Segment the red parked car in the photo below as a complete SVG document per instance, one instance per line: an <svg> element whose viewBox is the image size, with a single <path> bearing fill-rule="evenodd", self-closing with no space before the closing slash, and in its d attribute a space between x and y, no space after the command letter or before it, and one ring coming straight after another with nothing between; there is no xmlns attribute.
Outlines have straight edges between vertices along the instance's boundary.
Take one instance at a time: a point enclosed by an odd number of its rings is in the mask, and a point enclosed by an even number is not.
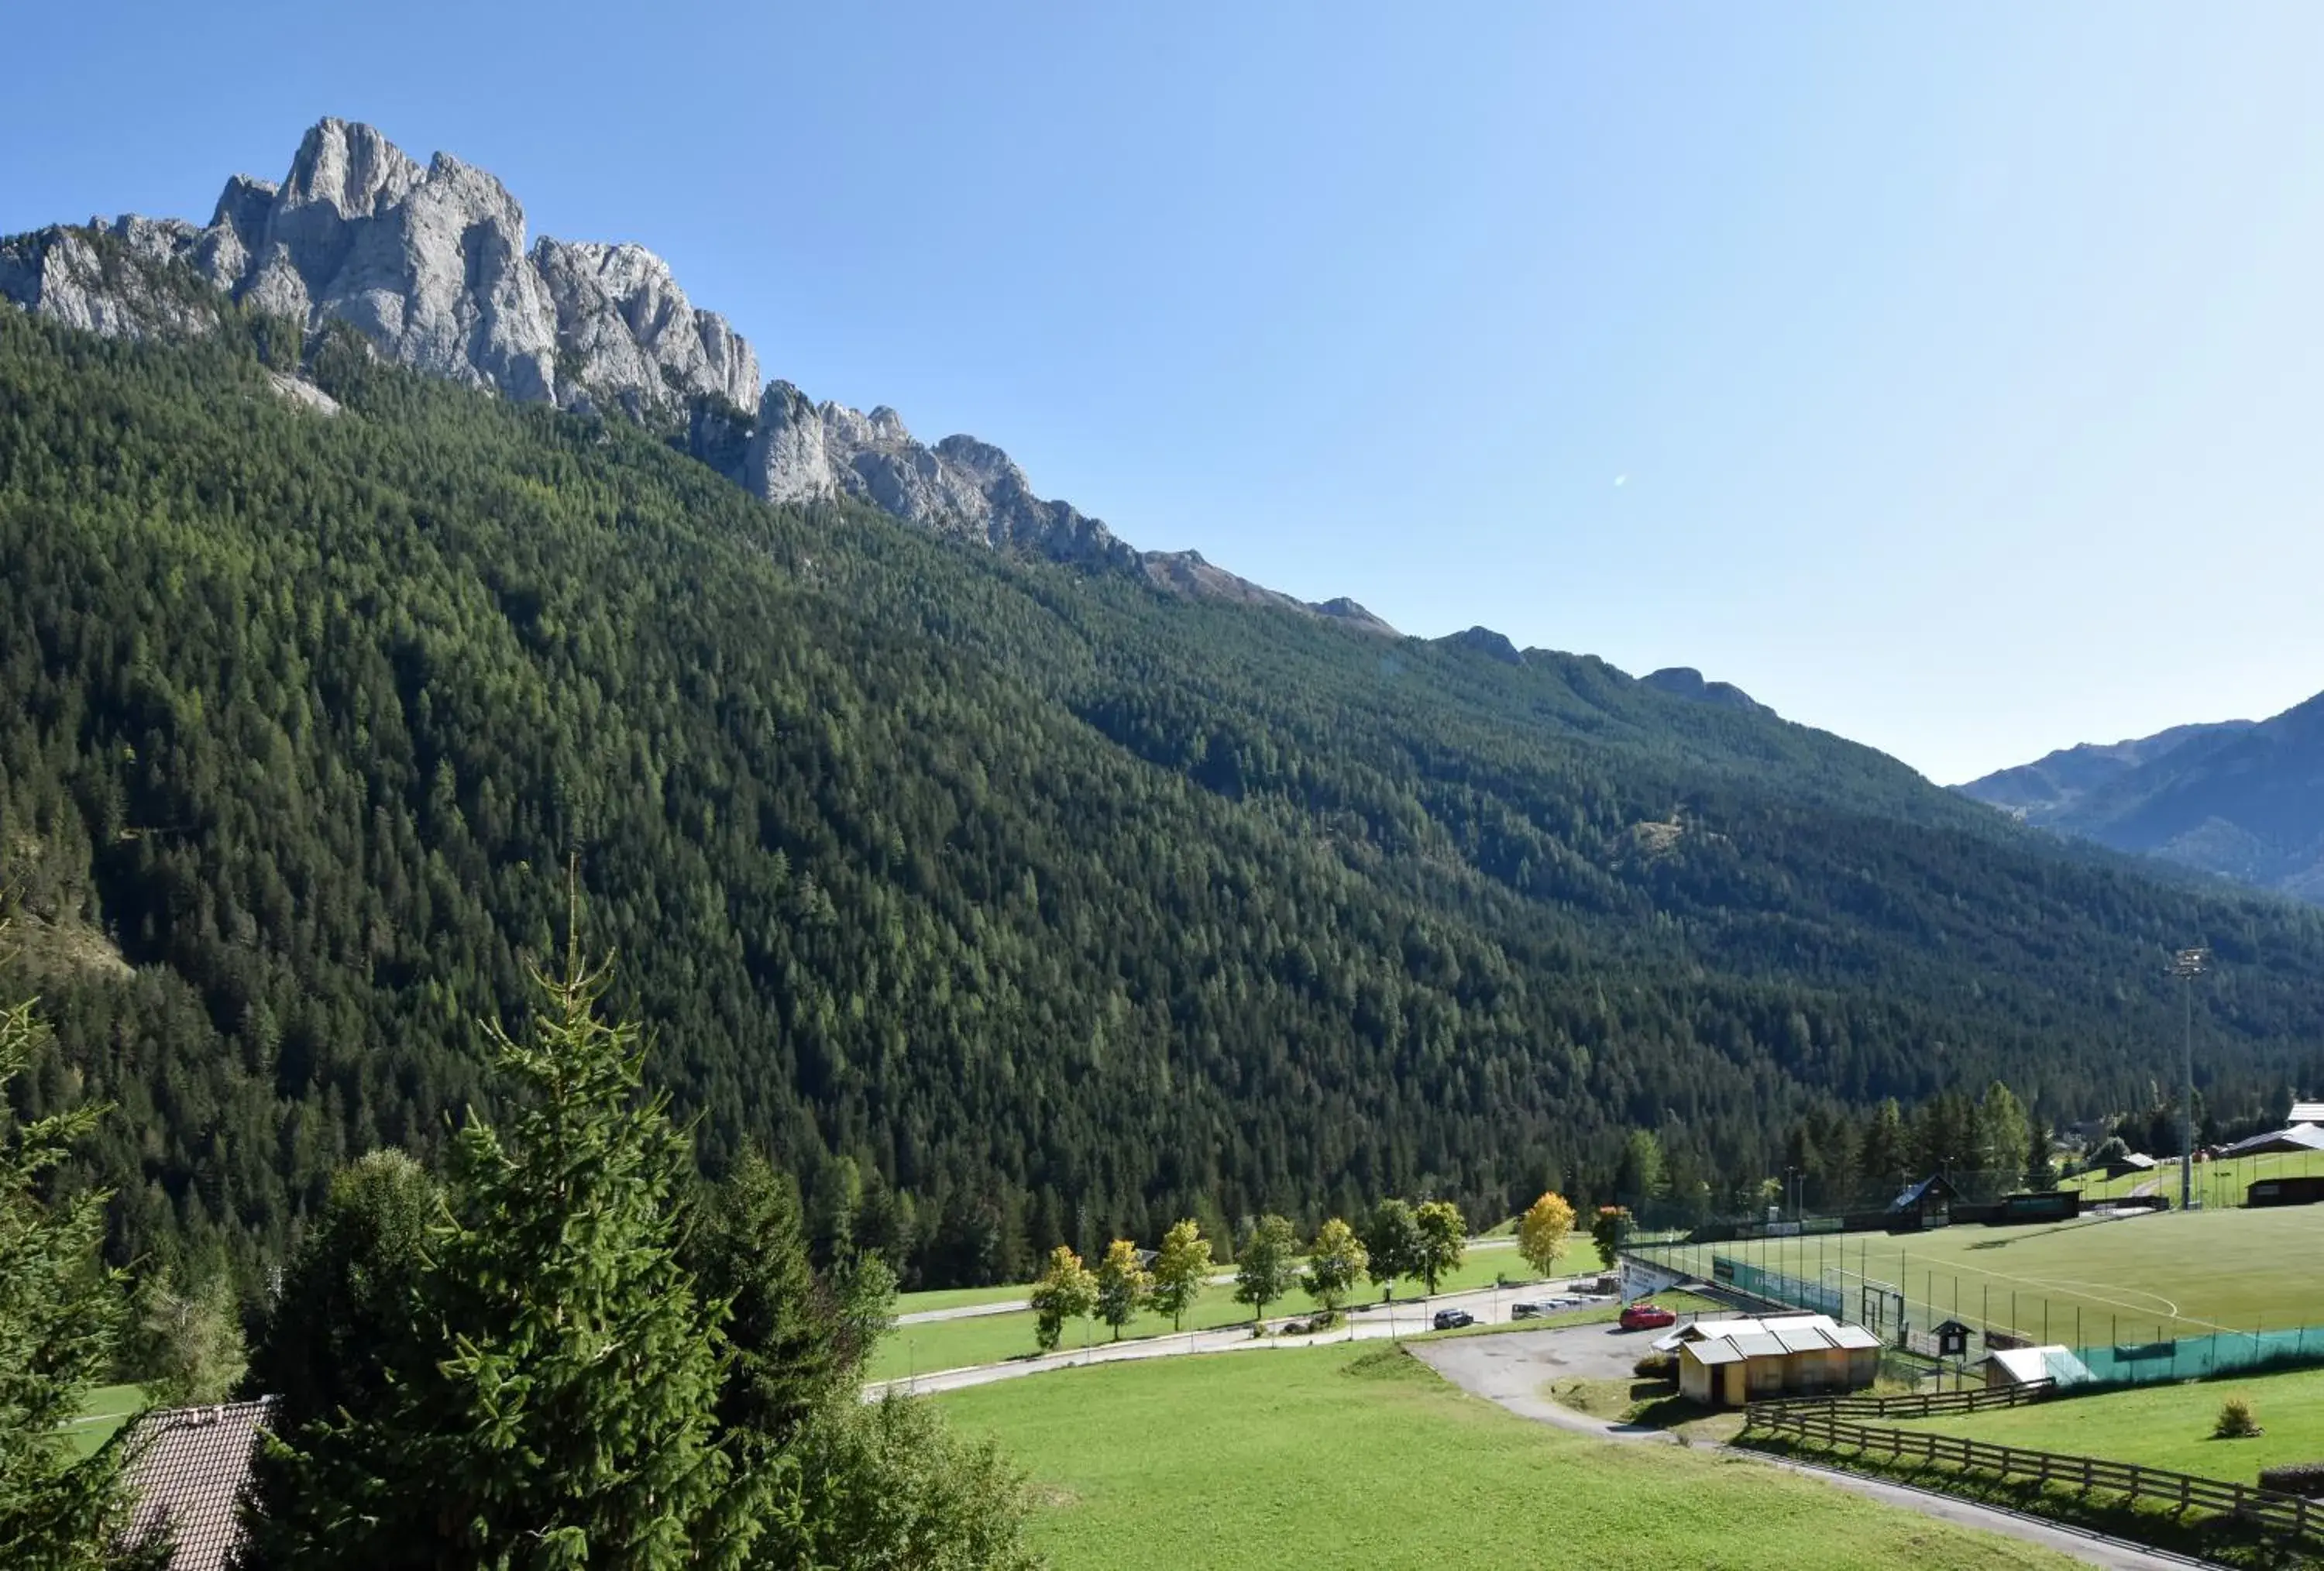
<svg viewBox="0 0 2324 1571"><path fill-rule="evenodd" d="M1676 1316L1673 1311L1650 1303L1641 1302L1628 1306L1620 1312L1619 1324L1624 1330L1637 1330L1667 1327L1675 1325Z"/></svg>

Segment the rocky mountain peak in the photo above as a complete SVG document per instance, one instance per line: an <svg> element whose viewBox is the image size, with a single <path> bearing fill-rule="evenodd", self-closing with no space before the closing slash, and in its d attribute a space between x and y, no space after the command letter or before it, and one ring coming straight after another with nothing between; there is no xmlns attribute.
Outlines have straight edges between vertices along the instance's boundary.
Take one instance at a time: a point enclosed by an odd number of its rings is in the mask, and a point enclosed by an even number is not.
<svg viewBox="0 0 2324 1571"><path fill-rule="evenodd" d="M1440 644L1473 652L1499 663L1520 666L1526 663L1524 655L1504 633L1479 625L1435 641Z"/></svg>
<svg viewBox="0 0 2324 1571"><path fill-rule="evenodd" d="M182 291L106 267L102 248L117 243L148 262L183 267L224 296L318 329L333 322L355 327L384 358L513 398L685 427L690 450L765 499L792 504L844 496L974 543L1131 572L1167 592L1286 607L1377 633L1395 631L1348 600L1310 606L1183 553L1139 553L1068 503L1040 498L1006 451L965 434L922 444L893 408L816 404L784 380L761 385L757 355L721 316L693 306L662 258L638 244L528 239L523 207L493 174L441 152L422 165L370 125L327 117L308 130L280 183L239 174L227 180L207 226L132 216L79 229L57 227L0 242L0 297L77 327L126 336L208 332L218 315Z"/></svg>
<svg viewBox="0 0 2324 1571"><path fill-rule="evenodd" d="M279 210L290 211L319 204L341 218L369 217L401 200L426 178L421 167L371 126L327 117L305 133L279 195ZM448 161L440 153L436 156L439 165Z"/></svg>
<svg viewBox="0 0 2324 1571"><path fill-rule="evenodd" d="M720 317L693 308L662 261L641 246L543 242L529 253L523 207L491 172L440 152L422 165L370 126L327 117L308 131L280 184L240 174L227 180L207 226L126 216L103 229L152 262L181 263L229 298L318 328L336 320L357 328L383 357L518 399L583 409L611 403L635 416L674 410L697 393L747 406L759 396L756 356ZM9 243L18 263L0 289L28 309L113 332L179 331L189 327L182 313L153 315L135 300L99 300L70 231L49 230Z"/></svg>
<svg viewBox="0 0 2324 1571"><path fill-rule="evenodd" d="M1774 714L1738 687L1728 682L1707 680L1700 670L1690 667L1674 667L1658 670L1638 679L1640 683L1682 699L1749 713Z"/></svg>

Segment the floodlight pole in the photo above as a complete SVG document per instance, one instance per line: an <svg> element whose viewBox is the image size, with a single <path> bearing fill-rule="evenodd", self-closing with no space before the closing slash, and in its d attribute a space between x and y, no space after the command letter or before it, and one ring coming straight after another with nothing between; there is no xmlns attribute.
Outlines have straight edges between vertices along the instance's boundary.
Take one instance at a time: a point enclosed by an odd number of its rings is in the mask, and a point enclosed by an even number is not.
<svg viewBox="0 0 2324 1571"><path fill-rule="evenodd" d="M2182 1110L2182 1147L2181 1210L2192 1210L2193 1099L2191 1008L2193 982L2209 968L2210 950L2199 947L2178 950L2172 962L2172 975L2181 981L2184 998L2184 1029Z"/></svg>

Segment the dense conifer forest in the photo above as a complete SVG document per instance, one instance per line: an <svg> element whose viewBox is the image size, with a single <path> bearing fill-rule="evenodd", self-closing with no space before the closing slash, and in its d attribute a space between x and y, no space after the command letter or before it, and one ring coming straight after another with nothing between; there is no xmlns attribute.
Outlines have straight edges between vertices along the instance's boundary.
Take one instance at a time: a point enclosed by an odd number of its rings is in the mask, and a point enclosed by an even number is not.
<svg viewBox="0 0 2324 1571"><path fill-rule="evenodd" d="M768 508L648 430L510 404L378 365L344 334L314 344L225 310L219 333L190 344L102 341L0 310L0 873L16 913L5 992L39 994L54 1034L18 1088L27 1115L95 1099L115 1104L70 1181L114 1187L109 1249L261 1283L352 1156L383 1144L441 1153L458 1109L488 1097L480 1021L523 1017L528 963L555 950L568 864L578 867L588 944L619 956L617 1008L646 1023L650 1062L714 1175L761 1147L798 1176L825 1256L846 1241L888 1255L912 1286L1021 1278L1049 1244L1157 1239L1182 1215L1222 1238L1246 1215L1354 1215L1388 1193L1452 1198L1477 1221L1506 1215L1547 1187L1609 1198L1631 1132L1657 1135L1671 1193L1723 1197L1757 1185L1799 1123L2008 1080L2038 1119L2149 1106L2179 1050L2168 951L2202 941L2219 954L2201 1014L2208 1104L2230 1113L2324 1077L2324 912L2179 879L2017 829L1874 753L1807 728L1665 696L1591 658L1384 639L1290 613L1172 598L1133 581L963 549L851 507ZM304 354L337 416L284 400L267 375Z"/></svg>

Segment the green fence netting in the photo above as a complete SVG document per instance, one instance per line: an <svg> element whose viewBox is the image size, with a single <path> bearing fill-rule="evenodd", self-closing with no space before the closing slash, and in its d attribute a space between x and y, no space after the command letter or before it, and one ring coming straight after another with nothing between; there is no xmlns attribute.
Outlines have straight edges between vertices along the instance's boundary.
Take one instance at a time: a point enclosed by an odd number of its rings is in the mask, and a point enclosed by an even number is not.
<svg viewBox="0 0 2324 1571"><path fill-rule="evenodd" d="M1844 1317L1844 1296L1840 1289L1715 1253L1711 1258L1711 1280L1762 1299L1802 1310Z"/></svg>
<svg viewBox="0 0 2324 1571"><path fill-rule="evenodd" d="M2221 1332L2205 1335L2078 1348L2068 1361L2051 1355L2049 1373L2061 1385L2134 1385L2169 1382L2324 1363L2324 1327L2295 1327L2279 1331Z"/></svg>

